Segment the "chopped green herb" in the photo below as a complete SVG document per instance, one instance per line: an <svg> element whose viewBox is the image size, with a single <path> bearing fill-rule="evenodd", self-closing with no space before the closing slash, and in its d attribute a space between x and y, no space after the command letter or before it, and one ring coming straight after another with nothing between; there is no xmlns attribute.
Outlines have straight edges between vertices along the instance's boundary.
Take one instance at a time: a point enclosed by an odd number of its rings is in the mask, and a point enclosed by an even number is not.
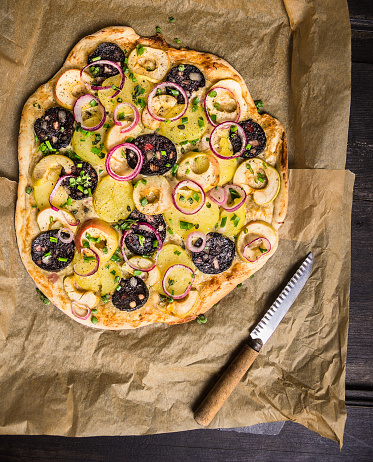
<svg viewBox="0 0 373 462"><path fill-rule="evenodd" d="M33 188L29 186L27 186L25 190L25 191L27 194L31 194L31 193L33 190Z"/></svg>
<svg viewBox="0 0 373 462"><path fill-rule="evenodd" d="M223 217L221 221L221 225L220 225L223 229L226 225L227 219L226 215L225 217Z"/></svg>
<svg viewBox="0 0 373 462"><path fill-rule="evenodd" d="M140 200L140 204L143 206L141 207L145 207L148 203L148 201L146 197L144 197Z"/></svg>
<svg viewBox="0 0 373 462"><path fill-rule="evenodd" d="M219 110L220 106L220 104L218 103L214 103L213 106L217 109Z"/></svg>
<svg viewBox="0 0 373 462"><path fill-rule="evenodd" d="M89 104L90 104L91 107L94 107L98 105L97 101L93 99L92 99Z"/></svg>
<svg viewBox="0 0 373 462"><path fill-rule="evenodd" d="M179 44L182 42L177 38L174 38L174 41Z"/></svg>
<svg viewBox="0 0 373 462"><path fill-rule="evenodd" d="M140 246L143 246L145 241L145 237L142 235L138 235Z"/></svg>
<svg viewBox="0 0 373 462"><path fill-rule="evenodd" d="M237 288L242 287L242 285L244 284L240 283L236 286Z"/></svg>
<svg viewBox="0 0 373 462"><path fill-rule="evenodd" d="M263 253L267 252L267 249L263 248L260 246L259 245L259 250L262 254Z"/></svg>
<svg viewBox="0 0 373 462"><path fill-rule="evenodd" d="M135 276L140 276L142 273L143 272L139 270L135 270L134 273Z"/></svg>
<svg viewBox="0 0 373 462"><path fill-rule="evenodd" d="M198 202L200 201L200 199L199 195L195 190L192 195L195 201Z"/></svg>
<svg viewBox="0 0 373 462"><path fill-rule="evenodd" d="M120 276L116 276L114 279L114 283L118 284L120 281Z"/></svg>
<svg viewBox="0 0 373 462"><path fill-rule="evenodd" d="M153 241L153 243L152 247L157 249L159 247L159 243L158 240L154 240L156 241Z"/></svg>
<svg viewBox="0 0 373 462"><path fill-rule="evenodd" d="M181 72L185 70L185 66L183 65L179 65L178 68L179 71Z"/></svg>
<svg viewBox="0 0 373 462"><path fill-rule="evenodd" d="M249 142L246 146L246 150L250 150L251 149L251 145Z"/></svg>
<svg viewBox="0 0 373 462"><path fill-rule="evenodd" d="M94 58L91 60L93 62L101 60L101 56L98 56Z"/></svg>
<svg viewBox="0 0 373 462"><path fill-rule="evenodd" d="M204 121L202 117L199 117L198 120L198 124L200 128L203 128L205 125Z"/></svg>
<svg viewBox="0 0 373 462"><path fill-rule="evenodd" d="M161 150L161 154L162 156L166 156L167 154L167 152L163 150Z"/></svg>
<svg viewBox="0 0 373 462"><path fill-rule="evenodd" d="M235 132L237 131L237 126L236 125L232 125L230 128L230 131L234 133Z"/></svg>
<svg viewBox="0 0 373 462"><path fill-rule="evenodd" d="M263 101L261 100L258 100L254 101L254 103L259 113L261 113L260 108L264 107L263 106Z"/></svg>
<svg viewBox="0 0 373 462"><path fill-rule="evenodd" d="M176 163L171 170L172 175L175 176L177 171L179 167L180 166Z"/></svg>
<svg viewBox="0 0 373 462"><path fill-rule="evenodd" d="M50 236L50 242L57 243L58 241L58 239L56 237Z"/></svg>
<svg viewBox="0 0 373 462"><path fill-rule="evenodd" d="M198 324L205 324L207 321L207 319L205 315L203 314L199 314L201 315L198 315L196 319Z"/></svg>
<svg viewBox="0 0 373 462"><path fill-rule="evenodd" d="M217 118L218 117L214 114L211 114L210 116L212 121L214 121L215 122Z"/></svg>
<svg viewBox="0 0 373 462"><path fill-rule="evenodd" d="M213 91L210 91L208 95L211 97L216 97L217 96L217 92L215 90L211 90Z"/></svg>
<svg viewBox="0 0 373 462"><path fill-rule="evenodd" d="M254 274L250 276L250 279L254 278L255 275Z"/></svg>
<svg viewBox="0 0 373 462"><path fill-rule="evenodd" d="M121 260L119 256L118 258L118 256L114 254L110 259L110 260L116 262L120 262Z"/></svg>
<svg viewBox="0 0 373 462"><path fill-rule="evenodd" d="M173 230L170 228L168 228L169 235L170 234L174 234Z"/></svg>
<svg viewBox="0 0 373 462"><path fill-rule="evenodd" d="M186 174L189 174L190 173L190 169L187 169L186 172Z"/></svg>
<svg viewBox="0 0 373 462"><path fill-rule="evenodd" d="M49 252L47 252L42 256L45 258L49 257L51 254L50 250Z"/></svg>
<svg viewBox="0 0 373 462"><path fill-rule="evenodd" d="M193 228L194 226L194 224L189 222L184 221L180 221L179 223L180 229L189 230Z"/></svg>
<svg viewBox="0 0 373 462"><path fill-rule="evenodd" d="M108 294L104 294L106 295L101 296L101 300L105 303L107 303L109 299L109 295Z"/></svg>
<svg viewBox="0 0 373 462"><path fill-rule="evenodd" d="M156 28L156 32L159 33L161 33L161 29L158 25Z"/></svg>
<svg viewBox="0 0 373 462"><path fill-rule="evenodd" d="M39 295L41 300L45 305L49 305L50 303L49 299L39 290L41 289L36 288L36 291Z"/></svg>
<svg viewBox="0 0 373 462"><path fill-rule="evenodd" d="M182 117L181 122L182 120L182 124L184 124L188 123L188 117Z"/></svg>
<svg viewBox="0 0 373 462"><path fill-rule="evenodd" d="M229 191L231 195L231 199L234 200L237 198L241 198L241 196L235 189L231 188L229 188Z"/></svg>
<svg viewBox="0 0 373 462"><path fill-rule="evenodd" d="M168 168L171 167L171 164L168 163L164 165Z"/></svg>
<svg viewBox="0 0 373 462"><path fill-rule="evenodd" d="M231 217L231 221L233 221L234 225L234 227L237 227L240 220L240 217L235 214L234 214L232 218Z"/></svg>
<svg viewBox="0 0 373 462"><path fill-rule="evenodd" d="M211 208L211 203L207 202L209 203L206 203L206 207L209 208Z"/></svg>
<svg viewBox="0 0 373 462"><path fill-rule="evenodd" d="M169 278L168 281L168 285L171 286L175 284L175 281L174 280Z"/></svg>
<svg viewBox="0 0 373 462"><path fill-rule="evenodd" d="M102 250L104 254L107 254L108 253L108 249L105 245L105 248L104 246Z"/></svg>
<svg viewBox="0 0 373 462"><path fill-rule="evenodd" d="M58 261L65 262L67 262L67 258L62 257L58 257Z"/></svg>
<svg viewBox="0 0 373 462"><path fill-rule="evenodd" d="M175 250L174 253L175 255L180 256L181 252L177 250Z"/></svg>
<svg viewBox="0 0 373 462"><path fill-rule="evenodd" d="M98 322L98 318L97 318L94 316L91 317L91 321L95 326Z"/></svg>

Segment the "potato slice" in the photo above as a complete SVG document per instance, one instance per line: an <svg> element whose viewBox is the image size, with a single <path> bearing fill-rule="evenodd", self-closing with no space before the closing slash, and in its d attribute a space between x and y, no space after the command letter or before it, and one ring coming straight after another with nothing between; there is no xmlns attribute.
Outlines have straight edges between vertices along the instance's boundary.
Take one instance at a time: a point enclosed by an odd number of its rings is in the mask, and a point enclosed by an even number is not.
<svg viewBox="0 0 373 462"><path fill-rule="evenodd" d="M196 144L206 130L207 120L203 108L199 105L197 110L193 111L193 105L190 103L187 110L183 116L183 117L172 122L161 122L160 127L160 134L168 138L176 144L184 143L187 144L187 141L194 142L191 144ZM182 105L177 105L167 113L167 117L170 118L174 117L180 113L183 107Z"/></svg>
<svg viewBox="0 0 373 462"><path fill-rule="evenodd" d="M72 138L72 147L75 152L82 160L86 161L95 166L104 165L107 151L106 150L103 142L106 131L103 125L100 129L92 132L90 131L84 132L76 130L75 131ZM96 126L101 119L97 116L93 116L83 122L88 126L92 127Z"/></svg>
<svg viewBox="0 0 373 462"><path fill-rule="evenodd" d="M179 167L177 171L177 178L179 181L189 179L197 182L206 192L219 183L220 173L219 163L216 157L209 151L205 152L191 153L184 157L179 163Z"/></svg>
<svg viewBox="0 0 373 462"><path fill-rule="evenodd" d="M128 102L135 105L140 112L143 106L137 102L140 99L146 103L147 97L154 85L147 79L145 77L135 73L131 79L127 74L125 77L125 81L122 89L118 95L113 99L111 96L114 92L113 88L98 91L98 97L105 108L105 110L109 112L109 115L113 113L116 105L119 104L118 99L122 102ZM115 75L105 80L102 85L105 86L120 86L120 75ZM137 94L138 96L134 103L132 95Z"/></svg>
<svg viewBox="0 0 373 462"><path fill-rule="evenodd" d="M179 246L175 244L166 244L161 250L158 256L157 265L161 274L161 280L153 286L155 290L164 295L165 295L162 285L162 279L168 268L176 264L180 264L188 266L194 271L197 271L192 261L186 252ZM177 289L182 291L182 287L184 287L184 291L186 286L190 281L190 273L186 271L180 271L176 270L173 278L175 281L174 287L176 288L175 293Z"/></svg>
<svg viewBox="0 0 373 462"><path fill-rule="evenodd" d="M179 211L173 206L168 211L164 213L164 217L171 230L185 239L188 235L190 233L197 230L206 234L211 231L215 230L215 225L218 226L219 218L219 206L207 199L203 207L197 213L190 215L186 215Z"/></svg>
<svg viewBox="0 0 373 462"><path fill-rule="evenodd" d="M94 207L98 216L109 222L116 222L121 219L126 219L134 209L135 205L132 197L133 193L133 187L131 183L126 181L120 182L107 175L99 183L93 195L94 199Z"/></svg>
<svg viewBox="0 0 373 462"><path fill-rule="evenodd" d="M148 47L143 47L142 45L138 45L134 50L132 50L128 58L128 67L131 72L141 75L152 82L160 82L166 75L170 66L170 63L168 55L165 51L159 49Z"/></svg>
<svg viewBox="0 0 373 462"><path fill-rule="evenodd" d="M154 215L163 213L172 207L172 189L167 179L162 176L151 176L138 182L134 188L133 193L133 199L137 209L144 214Z"/></svg>
<svg viewBox="0 0 373 462"><path fill-rule="evenodd" d="M221 209L219 220L219 226L217 231L227 236L232 237L238 234L243 226L245 225L246 206L245 203L235 212L229 212L223 209ZM233 203L237 204L242 200L238 198Z"/></svg>

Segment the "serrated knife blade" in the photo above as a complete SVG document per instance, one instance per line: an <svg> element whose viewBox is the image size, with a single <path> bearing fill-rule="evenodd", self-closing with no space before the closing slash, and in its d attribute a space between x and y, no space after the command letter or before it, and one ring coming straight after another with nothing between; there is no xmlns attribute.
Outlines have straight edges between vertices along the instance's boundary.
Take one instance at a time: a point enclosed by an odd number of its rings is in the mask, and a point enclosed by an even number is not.
<svg viewBox="0 0 373 462"><path fill-rule="evenodd" d="M196 422L203 426L207 426L211 421L257 357L262 346L266 343L278 326L296 299L306 283L311 273L313 261L313 255L311 251L301 265L274 302L259 322L251 333L247 342L232 362L206 397L199 406L194 415Z"/></svg>
<svg viewBox="0 0 373 462"><path fill-rule="evenodd" d="M300 293L309 278L312 269L313 259L313 255L311 251L301 265L271 306L250 334L250 338L253 340L260 340L264 346L278 326Z"/></svg>

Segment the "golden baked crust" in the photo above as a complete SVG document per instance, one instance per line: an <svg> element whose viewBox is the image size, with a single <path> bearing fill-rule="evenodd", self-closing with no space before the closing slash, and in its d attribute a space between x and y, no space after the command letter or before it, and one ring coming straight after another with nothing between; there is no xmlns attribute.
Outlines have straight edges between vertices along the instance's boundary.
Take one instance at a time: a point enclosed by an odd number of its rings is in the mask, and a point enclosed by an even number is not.
<svg viewBox="0 0 373 462"><path fill-rule="evenodd" d="M222 59L211 54L185 49L176 49L168 45L160 34L151 38L139 37L132 28L116 26L106 28L84 38L73 48L60 71L50 80L39 88L27 101L22 112L19 137L19 175L18 198L15 217L16 231L21 258L27 270L39 288L58 308L78 322L93 327L108 329L120 329L135 328L157 322L172 324L184 323L196 318L199 314L204 313L234 288L261 268L275 251L278 244L271 250L270 255L262 257L254 263L248 264L235 260L231 268L223 273L205 278L198 288L200 295L199 303L191 316L182 318L167 314L157 308L159 298L157 293L151 289L149 299L145 306L141 308L141 318L133 312L123 312L116 309L111 305L98 308L99 323L94 327L89 320L83 321L73 316L70 307L70 301L63 287L63 277L72 273L71 265L58 273L61 277L53 285L48 278L48 274L33 263L30 252L32 241L40 232L36 219L37 212L31 205L31 196L25 193L26 186L31 183L31 177L34 166L40 159L41 155L37 151L33 128L35 120L43 114L46 109L56 104L53 90L58 77L69 68L81 68L87 63L87 56L94 51L101 42L109 41L117 43L121 48L132 49L138 44L162 49L168 53L172 66L181 63L193 64L202 70L207 80L213 84L221 79L233 79L240 83L247 106L245 117L241 115L241 119L249 117L263 126L268 140L272 140L274 165L280 174L281 180L280 192L274 202L271 225L276 231L285 219L288 199L288 162L285 130L279 121L266 114L259 114L242 77L232 66Z"/></svg>

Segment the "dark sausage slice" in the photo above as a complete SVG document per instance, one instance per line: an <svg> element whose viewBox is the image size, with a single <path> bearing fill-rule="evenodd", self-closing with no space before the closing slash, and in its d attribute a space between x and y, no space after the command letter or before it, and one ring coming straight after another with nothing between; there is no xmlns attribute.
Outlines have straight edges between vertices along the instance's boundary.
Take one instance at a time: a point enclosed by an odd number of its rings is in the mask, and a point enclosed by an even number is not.
<svg viewBox="0 0 373 462"><path fill-rule="evenodd" d="M227 237L218 233L212 232L207 234L207 240L206 245L203 251L192 254L192 260L196 267L202 272L206 274L219 274L229 269L233 261L235 254L235 247L234 242ZM196 241L195 245L197 246L202 244L202 239Z"/></svg>
<svg viewBox="0 0 373 462"><path fill-rule="evenodd" d="M150 255L157 251L159 246L155 247L153 246L159 244L156 237L154 233L149 230L139 229L137 225L133 225L130 231L127 235L124 240L127 247L133 254L138 255ZM158 244L153 244L156 242Z"/></svg>
<svg viewBox="0 0 373 462"><path fill-rule="evenodd" d="M166 224L162 214L156 215L146 215L142 213L135 208L132 213L128 216L127 220L133 220L138 222L147 223L155 228L159 234L161 238L162 242L164 242L166 235Z"/></svg>
<svg viewBox="0 0 373 462"><path fill-rule="evenodd" d="M175 165L177 158L177 153L176 148L172 141L162 135L154 134L148 134L144 135L141 135L131 142L140 149L144 157L142 168L140 173L148 176L157 175L161 175L169 171ZM137 164L137 155L132 151L128 149L127 160L129 165L133 170Z"/></svg>
<svg viewBox="0 0 373 462"><path fill-rule="evenodd" d="M34 130L37 137L41 142L49 141L51 145L54 149L60 149L65 147L70 143L74 130L74 125L75 121L73 115L67 110L61 107L53 107L45 111L42 117L37 119L34 124Z"/></svg>
<svg viewBox="0 0 373 462"><path fill-rule="evenodd" d="M147 301L149 296L149 292L147 287L143 281L139 277L133 276L128 279L121 279L119 283L120 289L116 290L112 297L112 302L115 307L123 311L133 311L138 309L142 307Z"/></svg>
<svg viewBox="0 0 373 462"><path fill-rule="evenodd" d="M241 156L245 158L250 158L257 157L265 148L267 139L264 131L261 126L257 123L250 119L245 121L239 122L245 132L247 139L247 144L250 144L251 148L245 150ZM233 137L231 134L231 141L234 152L238 152L242 147L242 143L238 135L234 133Z"/></svg>
<svg viewBox="0 0 373 462"><path fill-rule="evenodd" d="M62 242L57 238L58 230L50 230L42 233L34 239L31 248L31 256L34 263L42 269L48 271L59 271L67 267L73 259L75 251L75 247L74 240L67 244Z"/></svg>
<svg viewBox="0 0 373 462"><path fill-rule="evenodd" d="M173 67L166 77L166 81L172 82L177 84L181 86L185 91L189 99L192 93L200 88L205 86L205 78L202 72L195 66L188 64L183 64ZM184 104L184 98L180 93L177 97L178 104ZM167 94L173 95L174 87L166 88Z"/></svg>
<svg viewBox="0 0 373 462"><path fill-rule="evenodd" d="M75 200L79 200L84 199L90 197L89 190L92 196L97 186L98 180L98 176L95 170L92 165L87 162L81 161L74 161L74 165L71 170L72 175L76 176L76 179L70 180L72 179L68 178L62 182L63 187L64 186L68 188L70 197ZM67 173L62 170L61 177Z"/></svg>
<svg viewBox="0 0 373 462"><path fill-rule="evenodd" d="M114 62L123 68L125 58L125 54L119 46L113 43L109 42L104 42L99 44L97 48L93 53L88 56L88 64L92 63L94 67L98 69L98 71L91 71L91 75L96 78L106 79L119 73L117 69L112 66L106 65L96 65L93 59L96 58L100 58L100 60L108 60Z"/></svg>

